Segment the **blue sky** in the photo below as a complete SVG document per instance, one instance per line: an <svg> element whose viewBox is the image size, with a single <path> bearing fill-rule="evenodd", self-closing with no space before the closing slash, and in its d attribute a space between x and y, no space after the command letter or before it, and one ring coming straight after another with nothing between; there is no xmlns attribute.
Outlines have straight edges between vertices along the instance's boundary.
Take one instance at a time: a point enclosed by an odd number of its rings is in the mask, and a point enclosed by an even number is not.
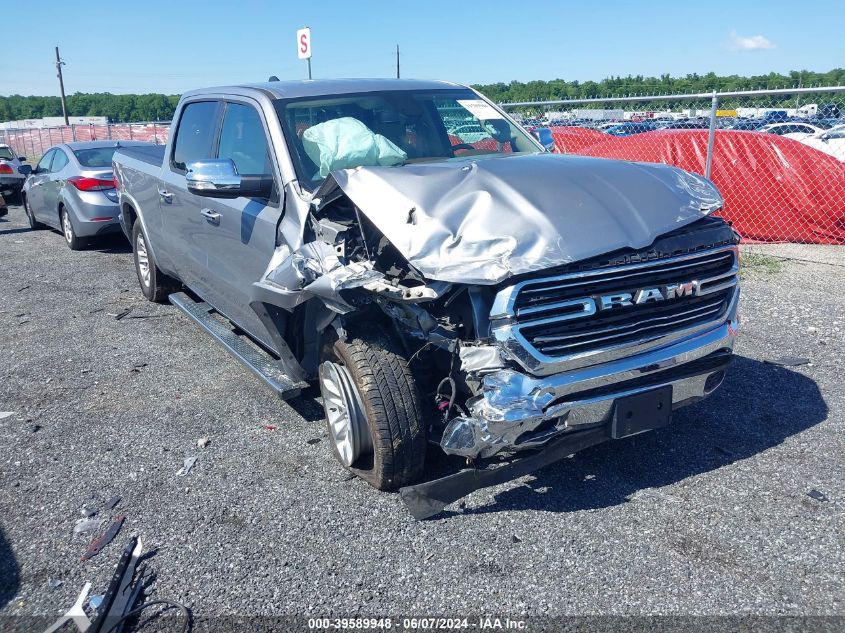
<svg viewBox="0 0 845 633"><path fill-rule="evenodd" d="M58 95L53 46L59 44L65 63L66 92L177 93L196 87L263 80L273 73L283 79L306 77L305 62L296 59L295 30L306 25L312 27L314 77L393 76L395 44L401 46L402 76L448 79L464 83L541 79L600 80L610 75L714 73L743 75L804 69L823 71L845 64L845 2L817 0L805 5L780 0L716 2L623 2L615 0L566 2L514 2L455 0L380 1L150 0L116 3L75 2L71 0L4 1L1 13L7 45L0 59L0 94Z"/></svg>

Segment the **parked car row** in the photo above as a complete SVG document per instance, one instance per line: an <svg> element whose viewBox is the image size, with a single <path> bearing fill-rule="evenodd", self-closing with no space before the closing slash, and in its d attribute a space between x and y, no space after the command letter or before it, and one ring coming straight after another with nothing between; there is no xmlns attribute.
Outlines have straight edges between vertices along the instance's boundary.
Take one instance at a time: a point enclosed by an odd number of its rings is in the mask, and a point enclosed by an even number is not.
<svg viewBox="0 0 845 633"><path fill-rule="evenodd" d="M845 118L769 117L746 119L730 117L719 117L716 122L717 129L740 131L752 131L782 136L801 142L845 162ZM612 136L622 137L662 130L693 129L709 129L710 121L706 118L690 118L686 119L652 119L640 121L615 121L597 122L593 120L580 119L565 121L551 121L551 125L594 129Z"/></svg>

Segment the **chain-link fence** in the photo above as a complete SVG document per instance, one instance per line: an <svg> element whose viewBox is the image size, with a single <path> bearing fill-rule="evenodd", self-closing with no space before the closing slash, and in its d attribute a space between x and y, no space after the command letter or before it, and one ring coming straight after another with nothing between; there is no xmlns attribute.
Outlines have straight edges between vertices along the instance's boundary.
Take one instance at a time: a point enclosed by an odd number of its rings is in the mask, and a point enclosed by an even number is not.
<svg viewBox="0 0 845 633"><path fill-rule="evenodd" d="M531 127L550 127L557 152L571 154L669 164L710 177L722 192L726 203L721 215L730 220L746 241L845 244L845 87L812 88L685 95L640 96L503 104Z"/></svg>
<svg viewBox="0 0 845 633"><path fill-rule="evenodd" d="M94 124L80 124L58 127L7 129L0 130L0 142L10 145L18 155L26 156L29 163L35 165L40 157L53 145L77 141L108 140L128 140L145 141L160 144L166 143L169 135L170 122L142 122L136 123Z"/></svg>

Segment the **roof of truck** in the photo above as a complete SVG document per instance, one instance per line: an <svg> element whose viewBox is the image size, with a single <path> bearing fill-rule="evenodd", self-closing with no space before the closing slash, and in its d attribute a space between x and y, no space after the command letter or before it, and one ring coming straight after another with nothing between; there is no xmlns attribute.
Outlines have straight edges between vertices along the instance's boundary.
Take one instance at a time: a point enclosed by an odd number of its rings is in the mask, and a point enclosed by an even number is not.
<svg viewBox="0 0 845 633"><path fill-rule="evenodd" d="M244 84L235 86L210 88L188 92L183 96L189 96L214 92L225 93L233 88L242 89L254 89L259 90L275 98L291 98L321 96L366 92L406 90L425 90L459 88L465 87L451 82L427 80L374 78L376 79L330 79L279 81Z"/></svg>

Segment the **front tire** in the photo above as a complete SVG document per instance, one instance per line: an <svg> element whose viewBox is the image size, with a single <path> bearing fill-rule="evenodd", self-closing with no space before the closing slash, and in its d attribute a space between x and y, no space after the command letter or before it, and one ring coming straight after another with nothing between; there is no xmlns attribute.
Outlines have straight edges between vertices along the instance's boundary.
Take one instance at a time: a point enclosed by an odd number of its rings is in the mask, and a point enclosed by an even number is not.
<svg viewBox="0 0 845 633"><path fill-rule="evenodd" d="M330 442L335 456L343 466L379 490L393 490L416 481L423 473L427 446L426 429L421 408L421 400L414 378L398 345L386 334L374 326L356 332L350 332L346 340L327 341L324 346L319 374Z"/></svg>
<svg viewBox="0 0 845 633"><path fill-rule="evenodd" d="M70 249L76 251L83 250L86 245L86 241L76 235L68 212L66 208L62 207L60 213L60 220L63 234Z"/></svg>
<svg viewBox="0 0 845 633"><path fill-rule="evenodd" d="M179 284L175 280L161 272L158 268L147 245L147 240L139 220L133 224L132 234L133 256L136 272L143 295L150 301L158 303L166 303L169 295L179 289Z"/></svg>

